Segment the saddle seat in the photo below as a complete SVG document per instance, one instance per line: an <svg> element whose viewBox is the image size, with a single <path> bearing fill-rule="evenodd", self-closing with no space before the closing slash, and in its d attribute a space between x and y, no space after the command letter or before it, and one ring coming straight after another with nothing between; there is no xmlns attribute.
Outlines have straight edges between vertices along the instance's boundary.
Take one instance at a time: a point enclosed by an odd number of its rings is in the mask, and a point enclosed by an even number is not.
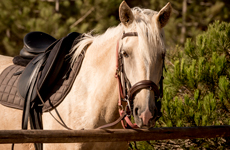
<svg viewBox="0 0 230 150"><path fill-rule="evenodd" d="M46 48L52 44L52 43L56 41L56 39L50 35L42 32L36 31L26 34L23 40L24 46L20 52L20 56L27 59L31 59L35 57L37 55L41 53L45 52Z"/></svg>

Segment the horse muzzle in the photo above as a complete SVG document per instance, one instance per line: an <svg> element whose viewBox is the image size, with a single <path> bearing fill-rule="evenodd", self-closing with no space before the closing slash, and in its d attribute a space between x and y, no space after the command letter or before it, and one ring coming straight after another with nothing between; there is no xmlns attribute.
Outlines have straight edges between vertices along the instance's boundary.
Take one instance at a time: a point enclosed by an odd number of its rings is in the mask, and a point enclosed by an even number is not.
<svg viewBox="0 0 230 150"><path fill-rule="evenodd" d="M140 108L136 107L133 111L134 117L136 124L140 127L144 126L151 127L155 126L155 121L159 119L161 115L160 111L161 103L160 105L157 101L160 96L160 92L157 85L152 81L150 80L143 80L133 85L128 92L129 101L133 104L135 97L141 90L146 89L154 92L155 96L155 105L157 106L153 106L153 111L152 108L150 112L149 107L147 107L144 111L140 112L141 110ZM158 107L159 105L159 109Z"/></svg>

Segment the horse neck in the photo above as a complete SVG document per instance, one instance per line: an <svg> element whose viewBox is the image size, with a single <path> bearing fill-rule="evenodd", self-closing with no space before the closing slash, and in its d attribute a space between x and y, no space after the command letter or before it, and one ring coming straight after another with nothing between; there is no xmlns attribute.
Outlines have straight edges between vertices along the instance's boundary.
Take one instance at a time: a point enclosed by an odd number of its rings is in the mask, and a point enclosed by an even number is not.
<svg viewBox="0 0 230 150"><path fill-rule="evenodd" d="M83 62L81 70L79 74L75 83L76 90L73 91L78 91L78 99L84 99L84 103L80 102L82 103L82 107L91 107L89 109L93 109L93 114L89 114L93 117L98 116L103 116L99 118L103 118L105 122L109 122L118 116L117 108L118 92L117 81L115 77L116 67L116 42L120 36L115 36L115 37L104 41L99 44L94 41L88 48L86 52L85 58ZM84 85L78 85L82 83ZM96 117L95 120L99 120Z"/></svg>
<svg viewBox="0 0 230 150"><path fill-rule="evenodd" d="M114 41L117 41L118 37L116 37L100 42L100 44L93 42L86 52L87 67L88 69L87 74L90 74L94 76L94 83L99 83L100 81L100 85L103 85L105 91L107 89L112 89L114 90L116 86L115 72L116 70L116 44L118 44Z"/></svg>

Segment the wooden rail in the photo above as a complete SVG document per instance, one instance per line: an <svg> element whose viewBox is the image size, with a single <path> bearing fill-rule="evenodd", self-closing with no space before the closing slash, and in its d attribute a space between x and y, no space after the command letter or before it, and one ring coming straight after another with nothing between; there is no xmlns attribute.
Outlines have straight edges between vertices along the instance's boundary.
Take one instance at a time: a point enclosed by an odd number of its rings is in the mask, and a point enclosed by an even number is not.
<svg viewBox="0 0 230 150"><path fill-rule="evenodd" d="M208 126L204 127L186 127L156 128L148 130L146 129L110 129L88 130L0 130L0 144L7 143L68 143L89 142L108 142L131 141L139 141L154 140L177 139L184 139L205 138L226 137L230 137L230 126Z"/></svg>

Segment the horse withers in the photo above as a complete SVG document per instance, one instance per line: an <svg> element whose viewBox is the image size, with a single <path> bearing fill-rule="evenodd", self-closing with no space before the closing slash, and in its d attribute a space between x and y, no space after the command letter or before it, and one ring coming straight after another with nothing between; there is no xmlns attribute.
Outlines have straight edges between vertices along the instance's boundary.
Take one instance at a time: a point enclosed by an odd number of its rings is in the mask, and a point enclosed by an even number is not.
<svg viewBox="0 0 230 150"><path fill-rule="evenodd" d="M58 105L57 109L63 120L67 126L75 130L84 129L94 129L106 124L113 122L119 118L122 113L117 110L122 110L129 109L131 115L133 115L137 127L141 127L149 128L154 127L155 122L158 117L160 109L157 105L156 96L158 99L160 92L157 87L160 83L162 77L164 61L164 56L166 52L164 40L163 28L169 20L172 8L169 2L158 12L148 9L143 9L136 7L131 9L124 1L120 4L119 13L121 23L118 26L109 28L104 34L95 36L88 34L84 34L84 36L78 44L74 46L70 55L72 55L72 64L76 61L83 49L87 48L83 62L80 71L73 84L72 88L62 103ZM60 144L44 144L44 149L48 150L77 149L127 149L128 145L126 141L117 143L116 142L106 143L82 143ZM2 120L0 123L0 130L21 130L22 111L10 108L0 105L0 116ZM43 124L44 130L60 130L65 129L58 123L57 123L49 113L43 113ZM0 55L0 69L1 73L7 67L12 64L12 58ZM34 144L15 144L15 150L20 149L34 149ZM11 144L0 145L0 149L11 149ZM110 128L122 128L122 124L120 123ZM123 108L120 106L128 106ZM59 117L53 113L57 118Z"/></svg>

